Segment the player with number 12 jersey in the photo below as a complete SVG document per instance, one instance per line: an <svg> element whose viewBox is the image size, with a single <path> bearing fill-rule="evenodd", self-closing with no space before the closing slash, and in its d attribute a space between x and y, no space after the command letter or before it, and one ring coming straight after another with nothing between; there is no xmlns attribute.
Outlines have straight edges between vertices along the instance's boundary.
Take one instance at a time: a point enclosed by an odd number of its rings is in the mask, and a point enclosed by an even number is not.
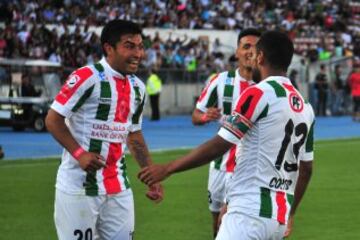
<svg viewBox="0 0 360 240"><path fill-rule="evenodd" d="M233 211L241 212L251 215L275 219L281 224L286 224L293 199L296 180L298 175L298 161L311 161L313 157L313 138L314 114L311 105L307 103L287 78L279 76L272 76L247 89L239 99L233 115L228 117L218 134L226 140L237 144L242 137L242 153L239 157L234 173L229 183L228 201L228 209L229 213Z"/></svg>

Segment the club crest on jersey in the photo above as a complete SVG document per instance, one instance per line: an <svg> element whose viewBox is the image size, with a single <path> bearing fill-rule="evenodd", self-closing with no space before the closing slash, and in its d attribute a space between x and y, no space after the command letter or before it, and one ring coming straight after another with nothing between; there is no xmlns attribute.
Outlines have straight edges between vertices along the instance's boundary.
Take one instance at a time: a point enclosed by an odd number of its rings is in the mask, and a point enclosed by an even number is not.
<svg viewBox="0 0 360 240"><path fill-rule="evenodd" d="M139 86L138 85L136 81L135 82L135 78L134 75L130 75L129 79L130 79L131 84L135 87Z"/></svg>
<svg viewBox="0 0 360 240"><path fill-rule="evenodd" d="M66 83L69 88L73 88L80 79L80 77L78 75L74 74L75 75L71 75L67 81Z"/></svg>
<svg viewBox="0 0 360 240"><path fill-rule="evenodd" d="M232 78L228 77L227 77L225 81L225 84L228 85L232 85Z"/></svg>
<svg viewBox="0 0 360 240"><path fill-rule="evenodd" d="M100 81L106 81L107 79L107 78L104 72L99 72L98 75L100 79Z"/></svg>
<svg viewBox="0 0 360 240"><path fill-rule="evenodd" d="M290 92L289 98L289 102L291 107L293 111L297 112L301 112L303 110L304 104L303 100L302 99L297 93L293 92L291 94Z"/></svg>

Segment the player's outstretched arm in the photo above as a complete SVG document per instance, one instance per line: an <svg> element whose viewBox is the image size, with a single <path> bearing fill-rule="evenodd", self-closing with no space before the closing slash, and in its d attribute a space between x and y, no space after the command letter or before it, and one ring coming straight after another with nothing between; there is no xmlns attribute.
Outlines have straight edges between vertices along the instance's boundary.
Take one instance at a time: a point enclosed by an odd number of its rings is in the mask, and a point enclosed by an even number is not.
<svg viewBox="0 0 360 240"><path fill-rule="evenodd" d="M142 133L142 131L137 131L135 132L131 132L129 133L127 141L127 145L131 154L135 159L139 165L142 169L145 167L152 165L152 162L149 151ZM163 198L163 189L161 184L157 183L152 186L150 186L148 191L146 195L149 199L155 202L160 202Z"/></svg>
<svg viewBox="0 0 360 240"><path fill-rule="evenodd" d="M221 118L221 109L213 107L211 107L207 109L206 113L203 112L198 109L196 109L193 111L192 118L192 123L195 125L202 125L207 123L211 121L215 121Z"/></svg>
<svg viewBox="0 0 360 240"><path fill-rule="evenodd" d="M312 161L300 161L299 174L297 183L295 189L294 197L294 201L292 205L286 231L285 232L285 236L283 237L289 237L291 233L293 228L294 218L296 210L300 203L302 198L304 195L309 182L310 182L311 177L312 173Z"/></svg>
<svg viewBox="0 0 360 240"><path fill-rule="evenodd" d="M214 159L222 155L227 151L228 151L233 144L225 140L221 137L217 135L210 140L206 142L190 152L190 153L176 160L163 165L157 164L151 165L153 166L146 167L139 172L138 177L141 181L150 186L165 179L174 173L183 171L201 166L210 162Z"/></svg>

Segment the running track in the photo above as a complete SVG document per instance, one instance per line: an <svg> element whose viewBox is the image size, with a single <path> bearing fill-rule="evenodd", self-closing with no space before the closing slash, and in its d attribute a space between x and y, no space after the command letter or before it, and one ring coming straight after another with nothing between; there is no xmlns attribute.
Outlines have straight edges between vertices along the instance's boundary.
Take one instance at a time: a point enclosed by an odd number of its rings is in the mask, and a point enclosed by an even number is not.
<svg viewBox="0 0 360 240"><path fill-rule="evenodd" d="M161 119L160 121L154 122L144 119L143 126L143 131L145 138L150 150L160 150L182 148L190 148L198 145L216 134L218 125L214 123L199 127L192 126L191 121L191 116L169 116ZM5 160L9 160L25 158L42 158L52 156L60 156L62 150L58 143L51 137L49 133L36 133L30 130L23 132L13 132L10 128L0 127L0 144L5 152ZM360 137L360 123L353 122L349 116L344 117L321 117L317 118L315 130L315 140L346 138L355 138Z"/></svg>

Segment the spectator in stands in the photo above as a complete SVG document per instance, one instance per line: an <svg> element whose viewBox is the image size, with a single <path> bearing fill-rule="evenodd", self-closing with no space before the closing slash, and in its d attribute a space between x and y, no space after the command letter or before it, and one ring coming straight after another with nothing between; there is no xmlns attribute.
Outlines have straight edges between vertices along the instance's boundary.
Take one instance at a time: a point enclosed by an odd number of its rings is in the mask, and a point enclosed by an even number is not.
<svg viewBox="0 0 360 240"><path fill-rule="evenodd" d="M353 110L352 114L354 122L355 121L360 121L360 64L359 66L360 63L358 63L354 66L354 70L352 74L350 75L349 80L349 85L351 90L351 94L353 101Z"/></svg>
<svg viewBox="0 0 360 240"><path fill-rule="evenodd" d="M326 73L326 68L324 64L321 64L320 68L320 72L316 75L315 80L315 88L317 91L317 115L320 116L326 116L327 96L328 85L328 81Z"/></svg>
<svg viewBox="0 0 360 240"><path fill-rule="evenodd" d="M296 53L308 56L311 61L317 61L319 57L326 58L330 56L359 56L360 52L358 20L360 9L355 1L342 1L338 0L326 1L322 0L304 1L278 1L274 0L262 1L237 1L233 0L225 1L212 0L202 1L150 1L140 0L125 4L120 1L111 1L107 2L95 0L81 1L30 1L21 0L0 2L0 20L6 23L3 32L3 42L0 35L0 56L1 54L1 46L6 42L6 48L2 47L4 56L11 58L20 58L35 57L48 59L58 46L61 52L64 66L73 68L81 66L86 59L92 60L91 56L96 50L89 46L94 41L89 41L89 26L101 26L111 19L134 19L144 27L210 29L218 29L225 30L230 29L239 30L249 27L268 29L281 28L294 40ZM53 33L49 34L45 27L38 27L36 22L45 22L51 24L59 25L59 36ZM164 41L172 46L173 55L186 45L187 35L183 41L177 40ZM85 52L85 56L76 59L71 55L83 52L78 48L91 49ZM71 31L71 25L84 26L85 31ZM22 29L30 23L34 25L29 34ZM70 51L68 49L75 42L81 45ZM185 68L184 64L176 64L181 68ZM160 48L161 55L165 49ZM153 49L157 44L149 46ZM201 53L197 52L197 59ZM78 39L80 33L82 38Z"/></svg>
<svg viewBox="0 0 360 240"><path fill-rule="evenodd" d="M340 65L336 65L335 68L333 77L332 88L332 93L333 95L332 100L333 98L332 105L332 114L335 115L341 115L343 112L344 91L344 82L341 75L342 74Z"/></svg>
<svg viewBox="0 0 360 240"><path fill-rule="evenodd" d="M21 96L26 97L34 97L39 96L41 95L41 91L37 91L31 81L31 78L29 74L28 73L24 73L21 78Z"/></svg>
<svg viewBox="0 0 360 240"><path fill-rule="evenodd" d="M298 71L294 69L292 69L289 75L289 78L293 86L297 89L299 89L297 83L298 79L297 81Z"/></svg>

